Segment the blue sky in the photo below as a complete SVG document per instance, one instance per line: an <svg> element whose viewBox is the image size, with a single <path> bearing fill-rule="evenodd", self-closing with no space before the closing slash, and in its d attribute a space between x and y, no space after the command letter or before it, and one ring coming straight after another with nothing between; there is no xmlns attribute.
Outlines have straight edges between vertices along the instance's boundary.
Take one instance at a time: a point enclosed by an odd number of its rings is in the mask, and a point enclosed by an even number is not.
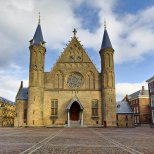
<svg viewBox="0 0 154 154"><path fill-rule="evenodd" d="M51 67L56 61L68 42L71 38L73 28L77 28L78 33L76 34L96 66L100 71L100 61L99 52L104 30L104 19L106 19L108 32L111 40L112 45L115 51L115 66L116 90L117 100L122 99L126 94L130 94L140 89L142 85L147 86L145 82L148 78L154 75L153 69L154 65L154 15L154 0L85 0L42 0L18 0L0 1L0 2L0 13L6 16L0 16L0 23L1 27L0 32L0 38L1 42L0 51L0 96L7 98L14 101L17 92L22 79L24 82L24 86L28 85L29 53L29 40L32 39L38 23L38 12L41 11L41 25L47 50L45 62L45 71L50 71Z"/></svg>

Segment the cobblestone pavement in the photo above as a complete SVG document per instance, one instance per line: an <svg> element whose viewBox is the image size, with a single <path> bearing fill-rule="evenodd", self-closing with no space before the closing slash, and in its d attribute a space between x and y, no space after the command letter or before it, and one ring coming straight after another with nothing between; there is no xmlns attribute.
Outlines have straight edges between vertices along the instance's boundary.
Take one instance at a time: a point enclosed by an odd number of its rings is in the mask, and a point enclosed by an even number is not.
<svg viewBox="0 0 154 154"><path fill-rule="evenodd" d="M146 127L138 127L136 128L0 128L0 154L31 154L31 153L36 154L50 154L48 153L55 154L131 154L154 154L154 129Z"/></svg>

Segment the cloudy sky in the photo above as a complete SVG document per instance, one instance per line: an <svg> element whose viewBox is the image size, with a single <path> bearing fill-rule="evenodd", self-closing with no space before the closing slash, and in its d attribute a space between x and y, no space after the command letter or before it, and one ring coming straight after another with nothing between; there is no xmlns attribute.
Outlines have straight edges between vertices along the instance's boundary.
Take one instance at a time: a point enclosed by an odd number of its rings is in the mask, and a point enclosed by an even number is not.
<svg viewBox="0 0 154 154"><path fill-rule="evenodd" d="M7 98L13 101L20 85L20 81L24 80L24 86L28 85L29 53L29 40L32 39L38 23L38 12L41 11L41 23L44 39L46 42L47 53L46 54L45 71L49 71L71 38L73 28L77 28L78 33L76 34L96 66L100 71L100 61L99 52L104 30L104 18L107 22L107 28L113 47L115 50L115 68L116 86L117 100L122 99L126 94L130 94L140 89L142 85L147 87L146 80L154 74L153 70L154 66L154 0L0 0L0 43L1 41L0 50L0 96Z"/></svg>

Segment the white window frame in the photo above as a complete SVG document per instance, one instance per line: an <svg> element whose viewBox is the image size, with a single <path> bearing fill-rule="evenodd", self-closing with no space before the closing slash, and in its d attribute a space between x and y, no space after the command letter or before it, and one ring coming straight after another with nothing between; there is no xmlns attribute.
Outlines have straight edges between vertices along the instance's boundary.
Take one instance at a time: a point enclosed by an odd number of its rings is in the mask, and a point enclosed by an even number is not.
<svg viewBox="0 0 154 154"><path fill-rule="evenodd" d="M151 107L154 107L154 96L152 94L151 99Z"/></svg>
<svg viewBox="0 0 154 154"><path fill-rule="evenodd" d="M154 92L154 85L153 80L150 84L149 82L149 88L150 92Z"/></svg>

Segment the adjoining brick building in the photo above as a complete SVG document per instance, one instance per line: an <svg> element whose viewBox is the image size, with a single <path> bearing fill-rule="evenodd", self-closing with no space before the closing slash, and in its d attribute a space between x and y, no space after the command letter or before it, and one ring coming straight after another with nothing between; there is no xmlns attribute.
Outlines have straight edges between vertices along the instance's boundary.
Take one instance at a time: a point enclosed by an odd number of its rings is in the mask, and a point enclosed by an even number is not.
<svg viewBox="0 0 154 154"><path fill-rule="evenodd" d="M126 96L131 107L134 113L134 122L136 126L143 124L150 124L150 114L149 110L150 112L149 103L149 94L148 90L146 90L145 91L144 86L142 86L141 90L137 91L133 93L128 96Z"/></svg>
<svg viewBox="0 0 154 154"><path fill-rule="evenodd" d="M13 126L14 124L15 111L15 107L14 102L11 101L2 97L0 97L0 126Z"/></svg>
<svg viewBox="0 0 154 154"><path fill-rule="evenodd" d="M147 82L148 82L149 95L149 99L150 103L149 102L150 106L150 114L151 120L150 118L151 121L150 122L152 127L154 127L154 76L153 76L146 81Z"/></svg>
<svg viewBox="0 0 154 154"><path fill-rule="evenodd" d="M114 65L114 49L113 49L109 38L108 33L105 26L105 28L101 48L98 54L100 54L101 64L101 72L98 71L95 66L92 62L85 50L76 36L76 30L73 31L73 36L71 40L67 46L64 50L54 66L52 67L50 72L44 72L44 62L46 50L40 23L39 23L33 38L30 42L30 56L29 79L29 87L25 88L21 85L18 93L16 99L16 111L15 126L51 126L56 125L63 126L65 125L69 127L75 124L81 126L95 126L116 127L116 103L115 88Z"/></svg>
<svg viewBox="0 0 154 154"><path fill-rule="evenodd" d="M116 102L116 111L117 117L116 115L117 121L117 127L134 127L134 114L129 104L126 100L121 100L123 101Z"/></svg>

